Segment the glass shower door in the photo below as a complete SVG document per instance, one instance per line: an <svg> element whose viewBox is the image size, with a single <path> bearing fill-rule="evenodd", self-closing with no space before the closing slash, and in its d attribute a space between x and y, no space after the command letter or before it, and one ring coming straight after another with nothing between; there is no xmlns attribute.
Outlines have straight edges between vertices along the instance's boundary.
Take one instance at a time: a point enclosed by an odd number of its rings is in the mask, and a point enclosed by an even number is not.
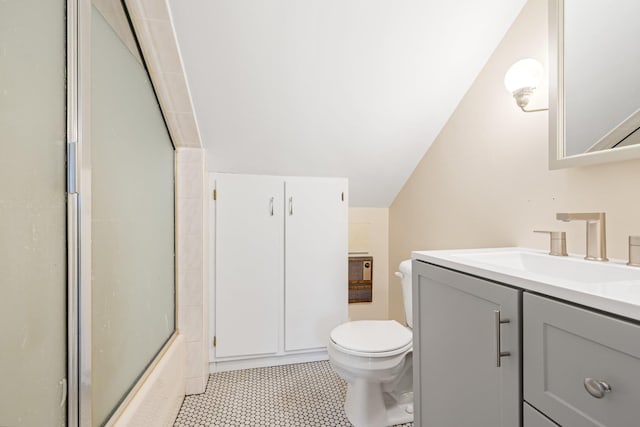
<svg viewBox="0 0 640 427"><path fill-rule="evenodd" d="M137 47L135 39L120 1L93 1L91 13L91 240L91 300L91 393L92 425L101 425L112 417L175 330L174 209L174 149L149 77Z"/></svg>
<svg viewBox="0 0 640 427"><path fill-rule="evenodd" d="M4 0L0 5L0 300L0 426L61 426L66 424L66 298L67 292L66 269L66 130L65 49L66 43L65 0Z"/></svg>

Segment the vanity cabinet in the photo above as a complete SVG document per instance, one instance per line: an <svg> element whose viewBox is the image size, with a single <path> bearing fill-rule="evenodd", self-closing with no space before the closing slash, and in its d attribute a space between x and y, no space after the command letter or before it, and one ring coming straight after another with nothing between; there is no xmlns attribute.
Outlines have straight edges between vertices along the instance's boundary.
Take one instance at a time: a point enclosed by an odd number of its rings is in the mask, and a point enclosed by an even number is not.
<svg viewBox="0 0 640 427"><path fill-rule="evenodd" d="M523 427L557 427L558 425L553 422L546 417L535 409L526 403L523 403Z"/></svg>
<svg viewBox="0 0 640 427"><path fill-rule="evenodd" d="M542 251L523 248L485 248L413 252L414 332L414 391L416 399L416 426L431 427L449 426L464 427L494 426L527 427L640 427L640 270L615 259L607 263L588 261L579 256L553 257ZM501 351L510 351L512 356L503 359L503 368L513 362L523 387L511 387L519 381L504 382L511 374L509 370L497 371L501 377L500 388L479 362L496 342L496 337L502 337ZM486 316L479 314L483 305L495 311L494 304L500 305L500 319L521 317L514 331L509 330L512 323L500 326L500 334L486 335ZM495 298L505 292L520 295L519 313L506 315L509 305L507 297ZM514 399L522 417L504 417L513 412Z"/></svg>
<svg viewBox="0 0 640 427"><path fill-rule="evenodd" d="M521 375L520 338L520 312L522 291L423 262L413 260L414 366L414 393L416 426L432 427L443 426L470 427L486 426L497 427L512 427L520 425L521 412L520 381Z"/></svg>
<svg viewBox="0 0 640 427"><path fill-rule="evenodd" d="M348 222L347 179L338 178L285 177L228 174L211 174L210 187L215 196L210 205L211 253L210 274L213 280L210 289L210 335L212 342L210 361L216 363L245 360L253 363L227 366L233 368L271 365L289 356L297 356L287 362L306 361L300 354L313 352L326 354L326 345L331 329L347 320Z"/></svg>
<svg viewBox="0 0 640 427"><path fill-rule="evenodd" d="M524 400L558 424L564 426L590 426L627 427L640 425L640 325L602 313L527 293L524 297L523 312ZM605 391L608 385L612 391Z"/></svg>

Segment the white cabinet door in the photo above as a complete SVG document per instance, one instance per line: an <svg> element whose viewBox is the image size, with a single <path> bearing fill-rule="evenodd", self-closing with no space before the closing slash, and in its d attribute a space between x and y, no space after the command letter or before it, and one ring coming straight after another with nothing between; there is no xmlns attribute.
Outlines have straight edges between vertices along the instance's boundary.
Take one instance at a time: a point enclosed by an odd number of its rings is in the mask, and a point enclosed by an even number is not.
<svg viewBox="0 0 640 427"><path fill-rule="evenodd" d="M279 345L279 331L281 327L283 284L284 221L283 216L283 198L284 186L283 179L279 177L215 174L217 200L215 204L215 333L217 344L215 350L216 357L240 356L277 353Z"/></svg>
<svg viewBox="0 0 640 427"><path fill-rule="evenodd" d="M286 250L285 263L285 350L290 351L326 347L330 332L334 327L347 320L348 298L348 243L347 230L348 218L347 185L346 179L327 178L287 178L285 185Z"/></svg>
<svg viewBox="0 0 640 427"><path fill-rule="evenodd" d="M519 348L521 291L418 261L413 261L414 366L414 396L416 404L416 425L428 426L487 427L514 427L520 425L521 402L520 397L520 352ZM499 357L499 352L510 352L504 357Z"/></svg>

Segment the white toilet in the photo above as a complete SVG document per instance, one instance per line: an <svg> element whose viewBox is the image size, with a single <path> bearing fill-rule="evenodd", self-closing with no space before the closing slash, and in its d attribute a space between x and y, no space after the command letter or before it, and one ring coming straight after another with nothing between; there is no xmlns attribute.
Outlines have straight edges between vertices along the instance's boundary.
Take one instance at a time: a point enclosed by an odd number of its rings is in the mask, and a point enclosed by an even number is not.
<svg viewBox="0 0 640 427"><path fill-rule="evenodd" d="M401 278L404 304L408 328L393 320L354 321L345 323L333 329L330 335L328 350L330 363L339 376L348 382L348 386L345 407L346 416L355 427L384 427L413 421L412 360L412 334L411 259L400 263L400 272L395 274Z"/></svg>

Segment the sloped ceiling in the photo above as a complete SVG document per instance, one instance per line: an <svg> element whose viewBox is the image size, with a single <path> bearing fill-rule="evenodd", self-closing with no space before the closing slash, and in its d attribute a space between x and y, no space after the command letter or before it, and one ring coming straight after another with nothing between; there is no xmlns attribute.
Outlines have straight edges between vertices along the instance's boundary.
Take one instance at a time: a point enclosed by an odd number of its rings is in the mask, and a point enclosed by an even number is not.
<svg viewBox="0 0 640 427"><path fill-rule="evenodd" d="M200 0L170 0L170 7L198 123L210 171L237 173L348 177L350 182L350 206L388 207L449 117L523 6L526 0Z"/></svg>

